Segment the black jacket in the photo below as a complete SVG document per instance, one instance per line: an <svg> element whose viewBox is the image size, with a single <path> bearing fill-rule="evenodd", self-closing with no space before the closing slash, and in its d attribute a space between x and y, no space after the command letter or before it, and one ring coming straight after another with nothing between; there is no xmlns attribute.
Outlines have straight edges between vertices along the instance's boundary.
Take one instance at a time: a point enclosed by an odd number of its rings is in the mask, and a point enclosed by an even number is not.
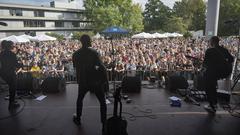
<svg viewBox="0 0 240 135"><path fill-rule="evenodd" d="M16 55L13 52L9 51L4 51L0 53L0 76L5 77L12 77L16 76L16 68L20 67L20 64L18 64Z"/></svg>
<svg viewBox="0 0 240 135"><path fill-rule="evenodd" d="M223 62L223 56L229 63L233 63L234 59L232 55L230 54L228 50L220 46L217 47L213 48L211 48L207 49L205 53L205 56L204 60L203 65L206 69L206 74L210 76L215 77L219 74L217 69L220 67Z"/></svg>
<svg viewBox="0 0 240 135"><path fill-rule="evenodd" d="M96 50L95 50L91 48L84 48L84 47L74 52L74 53L72 57L73 65L75 67L77 76L77 81L80 86L87 87L94 85L100 85L106 82L107 82L107 76L106 69L104 65L100 59L100 57Z"/></svg>

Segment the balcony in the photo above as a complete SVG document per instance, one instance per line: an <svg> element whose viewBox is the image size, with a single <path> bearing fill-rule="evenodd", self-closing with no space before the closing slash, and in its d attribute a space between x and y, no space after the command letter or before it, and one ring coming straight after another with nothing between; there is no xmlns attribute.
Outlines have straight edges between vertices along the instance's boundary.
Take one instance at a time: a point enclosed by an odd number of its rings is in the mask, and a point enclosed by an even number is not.
<svg viewBox="0 0 240 135"><path fill-rule="evenodd" d="M58 17L34 17L18 16L0 16L0 20L13 20L11 21L15 20L13 21L20 20L18 21L27 20L37 20L52 21L59 21L57 20L66 21L72 21L70 22L75 21L88 22L92 22L85 19L84 20L80 20L80 18L66 19L62 17L56 18Z"/></svg>
<svg viewBox="0 0 240 135"><path fill-rule="evenodd" d="M10 27L12 28L8 27L1 27L0 32L14 32L18 31L16 32L25 31L73 31L88 30L92 30L92 28L87 26L85 27L19 27L21 28L17 27L19 28Z"/></svg>

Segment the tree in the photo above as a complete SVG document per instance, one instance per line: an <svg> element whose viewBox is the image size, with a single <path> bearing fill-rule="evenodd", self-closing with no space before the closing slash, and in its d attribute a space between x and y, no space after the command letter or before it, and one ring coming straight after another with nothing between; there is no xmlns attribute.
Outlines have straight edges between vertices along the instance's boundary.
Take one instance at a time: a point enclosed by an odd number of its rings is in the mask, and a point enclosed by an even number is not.
<svg viewBox="0 0 240 135"><path fill-rule="evenodd" d="M206 22L206 3L202 0L198 0L194 1L194 0L190 2L196 2L191 4L194 10L192 11L193 13L193 15L190 26L189 25L189 30L195 30L193 31L201 30L205 30Z"/></svg>
<svg viewBox="0 0 240 135"><path fill-rule="evenodd" d="M172 32L185 33L186 31L186 26L183 22L183 18L179 17L177 17L173 16L169 18L164 26L164 31L168 32Z"/></svg>
<svg viewBox="0 0 240 135"><path fill-rule="evenodd" d="M92 20L93 22L93 26L97 32L101 31L106 28L112 26L120 26L124 28L128 29L134 32L143 30L143 25L142 23L143 19L141 11L141 7L137 4L133 4L131 0L84 0L84 6L86 10L88 13L87 15L88 19ZM135 20L132 19L135 18Z"/></svg>
<svg viewBox="0 0 240 135"><path fill-rule="evenodd" d="M164 25L168 19L171 15L171 11L169 7L165 6L161 0L148 0L148 1L145 6L145 10L143 14L144 14L144 25L145 31L151 31L162 30L164 27Z"/></svg>
<svg viewBox="0 0 240 135"><path fill-rule="evenodd" d="M201 30L205 30L206 10L206 2L205 4L204 0L181 0L183 1L179 1L174 4L173 11L174 14L179 17L182 17L184 21L184 24L186 24L188 30L195 30L193 31Z"/></svg>
<svg viewBox="0 0 240 135"><path fill-rule="evenodd" d="M144 28L143 22L143 18L142 14L138 14L143 11L141 9L141 8L139 4L134 4L132 7L131 13L132 12L130 19L128 22L129 22L128 29L131 29L134 33L139 32L141 32Z"/></svg>
<svg viewBox="0 0 240 135"><path fill-rule="evenodd" d="M239 34L240 16L240 1L238 0L221 0L220 6L219 21L219 29L218 34L221 36L237 35Z"/></svg>

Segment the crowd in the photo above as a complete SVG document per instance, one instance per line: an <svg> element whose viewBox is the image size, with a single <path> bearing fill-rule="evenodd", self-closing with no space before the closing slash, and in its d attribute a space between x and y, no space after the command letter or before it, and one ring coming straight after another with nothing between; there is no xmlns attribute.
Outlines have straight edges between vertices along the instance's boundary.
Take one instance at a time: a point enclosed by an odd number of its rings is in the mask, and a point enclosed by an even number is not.
<svg viewBox="0 0 240 135"><path fill-rule="evenodd" d="M115 39L111 40L99 39L93 39L92 43L92 47L96 49L100 54L103 61L106 66L108 71L111 72L112 68L112 63L114 60L115 70L117 74L122 74L126 71L143 71L148 75L153 72L180 71L191 71L195 68L200 68L208 42L206 38L191 39L179 38L151 39L134 39L125 38L121 39ZM81 46L79 41L69 41L52 41L48 42L16 44L14 49L20 61L24 66L19 72L30 72L28 71L34 72L36 77L43 75L74 75L74 70L72 64L72 56L73 52L80 48ZM232 37L222 38L220 44L228 48L234 56L237 52L239 42L238 38Z"/></svg>

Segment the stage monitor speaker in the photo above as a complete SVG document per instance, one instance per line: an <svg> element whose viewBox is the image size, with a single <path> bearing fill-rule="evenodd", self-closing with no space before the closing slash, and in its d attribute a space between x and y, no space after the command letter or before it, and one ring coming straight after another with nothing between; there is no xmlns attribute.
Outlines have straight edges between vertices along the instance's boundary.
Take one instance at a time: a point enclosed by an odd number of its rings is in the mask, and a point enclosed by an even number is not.
<svg viewBox="0 0 240 135"><path fill-rule="evenodd" d="M218 102L223 103L229 103L230 101L231 95L229 91L223 90L219 90L218 88L217 93Z"/></svg>
<svg viewBox="0 0 240 135"><path fill-rule="evenodd" d="M132 77L128 76L125 76L122 81L122 92L125 93L135 93L135 92L137 93L141 91L141 82L140 77L136 76Z"/></svg>
<svg viewBox="0 0 240 135"><path fill-rule="evenodd" d="M66 84L64 79L59 77L49 77L47 78L43 81L41 86L43 93L57 93L65 90L66 88Z"/></svg>
<svg viewBox="0 0 240 135"><path fill-rule="evenodd" d="M205 91L205 84L203 75L196 75L195 79L194 77L194 83L193 81L194 88L195 88L199 91Z"/></svg>
<svg viewBox="0 0 240 135"><path fill-rule="evenodd" d="M38 79L28 76L29 77L25 77L17 78L16 81L16 89L18 94L23 94L27 93L31 91L32 93L36 93L40 91L38 91L39 89L39 85L40 87Z"/></svg>
<svg viewBox="0 0 240 135"><path fill-rule="evenodd" d="M172 92L176 92L177 89L187 89L188 87L189 86L187 81L184 77L176 75L171 75L173 76L169 76L166 81L166 89Z"/></svg>

